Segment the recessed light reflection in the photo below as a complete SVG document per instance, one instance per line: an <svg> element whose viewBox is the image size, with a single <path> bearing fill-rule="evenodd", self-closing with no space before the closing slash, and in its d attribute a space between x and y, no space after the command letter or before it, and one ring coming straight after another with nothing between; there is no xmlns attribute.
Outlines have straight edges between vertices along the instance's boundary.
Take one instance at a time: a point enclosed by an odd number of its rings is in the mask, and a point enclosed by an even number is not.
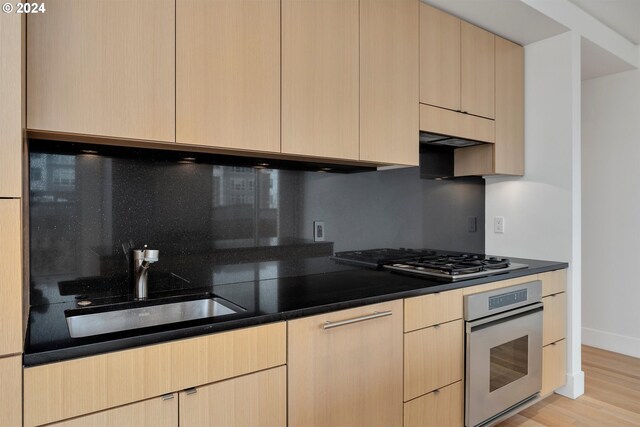
<svg viewBox="0 0 640 427"><path fill-rule="evenodd" d="M84 149L80 152L84 154L89 154L93 155L98 154L98 151L94 150Z"/></svg>

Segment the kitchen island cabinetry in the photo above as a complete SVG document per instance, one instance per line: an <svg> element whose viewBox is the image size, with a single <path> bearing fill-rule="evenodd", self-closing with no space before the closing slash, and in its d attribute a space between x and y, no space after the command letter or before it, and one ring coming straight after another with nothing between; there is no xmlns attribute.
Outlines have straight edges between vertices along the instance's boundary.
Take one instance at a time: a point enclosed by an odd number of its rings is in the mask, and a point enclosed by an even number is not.
<svg viewBox="0 0 640 427"><path fill-rule="evenodd" d="M28 129L169 142L175 141L175 3L171 0L126 0L114 2L101 0L49 0L46 13L29 15L27 21L27 125Z"/></svg>
<svg viewBox="0 0 640 427"><path fill-rule="evenodd" d="M372 305L288 321L288 396L289 425L293 427L323 427L327 426L344 427L393 427L403 425L403 350L403 308L402 299L390 302Z"/></svg>
<svg viewBox="0 0 640 427"><path fill-rule="evenodd" d="M272 427L286 427L286 367L282 366L275 368L180 392L180 427L206 427L210 426L241 427L267 426Z"/></svg>

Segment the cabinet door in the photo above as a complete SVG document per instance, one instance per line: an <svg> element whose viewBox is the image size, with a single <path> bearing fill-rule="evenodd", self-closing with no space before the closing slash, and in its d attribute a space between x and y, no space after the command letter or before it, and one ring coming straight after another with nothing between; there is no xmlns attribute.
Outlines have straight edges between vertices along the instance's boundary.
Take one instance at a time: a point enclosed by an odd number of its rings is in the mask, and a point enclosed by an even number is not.
<svg viewBox="0 0 640 427"><path fill-rule="evenodd" d="M175 141L175 9L173 0L48 0L46 13L29 15L27 30L27 126L32 129L161 141Z"/></svg>
<svg viewBox="0 0 640 427"><path fill-rule="evenodd" d="M495 159L495 174L524 175L524 49L525 48L495 35L495 118L496 124Z"/></svg>
<svg viewBox="0 0 640 427"><path fill-rule="evenodd" d="M543 377L541 395L542 396L548 395L566 383L566 340L560 340L544 347L543 350Z"/></svg>
<svg viewBox="0 0 640 427"><path fill-rule="evenodd" d="M419 68L419 39L418 0L360 0L360 159L373 162L409 165L419 165L419 110L418 106Z"/></svg>
<svg viewBox="0 0 640 427"><path fill-rule="evenodd" d="M180 392L180 427L216 426L227 427L286 427L286 366L279 367L186 391Z"/></svg>
<svg viewBox="0 0 640 427"><path fill-rule="evenodd" d="M404 345L404 400L407 401L419 396L457 381L462 380L464 371L463 320L459 320L432 327L423 329L405 334Z"/></svg>
<svg viewBox="0 0 640 427"><path fill-rule="evenodd" d="M176 141L182 143L261 151L280 152L280 0L177 0L176 8Z"/></svg>
<svg viewBox="0 0 640 427"><path fill-rule="evenodd" d="M8 427L17 427L22 426L22 356L18 355L10 357L0 358L0 413L2 417L1 425Z"/></svg>
<svg viewBox="0 0 640 427"><path fill-rule="evenodd" d="M0 326L0 356L11 354L21 353L22 349L22 263L21 240L22 231L21 224L21 201L17 199L0 199Z"/></svg>
<svg viewBox="0 0 640 427"><path fill-rule="evenodd" d="M177 395L173 394L168 395L96 413L48 425L52 427L118 427L125 426L148 427L178 427L178 402Z"/></svg>
<svg viewBox="0 0 640 427"><path fill-rule="evenodd" d="M23 86L22 69L22 44L23 40L22 33L24 17L13 13L1 13L0 18L0 50L1 54L0 81L0 197L21 197L22 189L22 178L21 174L22 158L22 138L23 116L22 90Z"/></svg>
<svg viewBox="0 0 640 427"><path fill-rule="evenodd" d="M294 427L390 427L402 425L403 413L402 384L402 300L304 318L288 322L288 366L289 426ZM389 314L384 317L373 317L377 315ZM330 324L325 322L343 322Z"/></svg>
<svg viewBox="0 0 640 427"><path fill-rule="evenodd" d="M482 29L463 21L461 25L461 108L463 112L492 119L495 117L495 56L494 35Z"/></svg>
<svg viewBox="0 0 640 427"><path fill-rule="evenodd" d="M282 153L357 160L359 156L359 0L282 0Z"/></svg>
<svg viewBox="0 0 640 427"><path fill-rule="evenodd" d="M461 381L413 400L405 404L404 427L462 427L464 423L463 415L464 411L464 399L463 386Z"/></svg>
<svg viewBox="0 0 640 427"><path fill-rule="evenodd" d="M461 92L461 23L460 19L420 2L420 102L460 112Z"/></svg>
<svg viewBox="0 0 640 427"><path fill-rule="evenodd" d="M566 294L565 292L541 298L544 304L543 325L543 346L564 338L566 334Z"/></svg>

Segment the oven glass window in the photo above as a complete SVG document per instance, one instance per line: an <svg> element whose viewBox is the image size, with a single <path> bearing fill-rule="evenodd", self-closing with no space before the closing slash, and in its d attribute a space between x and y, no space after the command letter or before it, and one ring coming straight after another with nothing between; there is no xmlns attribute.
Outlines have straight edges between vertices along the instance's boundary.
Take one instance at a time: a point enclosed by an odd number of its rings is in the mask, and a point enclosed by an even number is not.
<svg viewBox="0 0 640 427"><path fill-rule="evenodd" d="M527 375L528 371L528 336L524 336L517 339L507 342L495 347L491 348L490 353L490 393Z"/></svg>

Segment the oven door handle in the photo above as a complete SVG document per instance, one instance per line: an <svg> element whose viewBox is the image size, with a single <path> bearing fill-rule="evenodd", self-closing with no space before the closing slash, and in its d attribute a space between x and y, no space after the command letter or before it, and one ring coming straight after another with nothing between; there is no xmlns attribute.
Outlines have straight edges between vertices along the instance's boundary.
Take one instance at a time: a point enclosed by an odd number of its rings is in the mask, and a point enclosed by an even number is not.
<svg viewBox="0 0 640 427"><path fill-rule="evenodd" d="M507 318L520 315L531 311L533 312L543 310L543 302L536 302L536 303L494 315L466 323L466 332L470 333L472 329L485 324L498 321Z"/></svg>

